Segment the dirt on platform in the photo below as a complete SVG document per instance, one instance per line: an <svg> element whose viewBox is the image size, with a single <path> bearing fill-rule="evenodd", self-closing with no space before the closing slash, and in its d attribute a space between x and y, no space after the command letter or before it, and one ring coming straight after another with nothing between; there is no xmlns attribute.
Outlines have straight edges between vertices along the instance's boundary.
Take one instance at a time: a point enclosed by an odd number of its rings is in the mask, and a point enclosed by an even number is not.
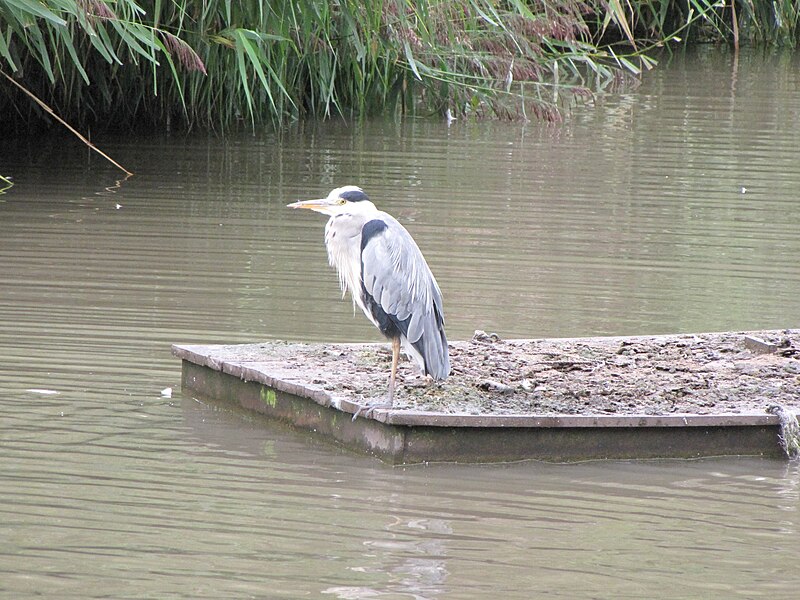
<svg viewBox="0 0 800 600"><path fill-rule="evenodd" d="M555 414L664 415L680 413L707 414L762 412L775 405L800 408L800 330L634 337L525 340L501 340L497 335L477 332L471 341L450 343L452 374L446 381L433 383L419 375L411 362L401 361L394 408L470 414ZM364 404L381 403L385 398L391 356L388 344L276 344L259 345L264 353L280 364L283 375Z"/></svg>

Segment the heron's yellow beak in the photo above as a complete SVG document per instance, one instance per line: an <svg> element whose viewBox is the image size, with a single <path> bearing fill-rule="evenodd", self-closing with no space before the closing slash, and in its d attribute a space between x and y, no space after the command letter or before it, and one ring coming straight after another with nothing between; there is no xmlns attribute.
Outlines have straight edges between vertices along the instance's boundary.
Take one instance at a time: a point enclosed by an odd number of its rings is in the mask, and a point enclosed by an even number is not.
<svg viewBox="0 0 800 600"><path fill-rule="evenodd" d="M329 214L330 204L329 199L325 199L305 200L292 203L287 205L288 208L299 209L308 209L327 214Z"/></svg>

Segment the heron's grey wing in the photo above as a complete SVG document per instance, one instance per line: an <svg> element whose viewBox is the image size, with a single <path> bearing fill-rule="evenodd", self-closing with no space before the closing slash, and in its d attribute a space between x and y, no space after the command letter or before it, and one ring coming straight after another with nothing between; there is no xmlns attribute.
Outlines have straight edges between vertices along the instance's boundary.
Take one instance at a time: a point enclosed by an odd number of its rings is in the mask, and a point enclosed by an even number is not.
<svg viewBox="0 0 800 600"><path fill-rule="evenodd" d="M449 356L445 334L441 292L421 252L411 236L400 223L385 213L382 217L369 222L362 228L362 283L365 302L369 306L381 330L386 333L394 326L423 357L425 371L437 379L444 379L450 372Z"/></svg>

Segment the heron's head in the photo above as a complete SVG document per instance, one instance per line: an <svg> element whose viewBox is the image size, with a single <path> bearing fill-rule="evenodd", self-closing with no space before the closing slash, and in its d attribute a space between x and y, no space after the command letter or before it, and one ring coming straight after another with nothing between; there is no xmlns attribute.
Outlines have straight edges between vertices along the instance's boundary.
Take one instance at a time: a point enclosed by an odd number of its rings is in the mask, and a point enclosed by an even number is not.
<svg viewBox="0 0 800 600"><path fill-rule="evenodd" d="M311 200L300 201L289 204L287 207L309 209L331 216L335 216L342 213L351 212L362 210L375 210L375 207L361 188L352 185L349 185L333 189L326 198Z"/></svg>

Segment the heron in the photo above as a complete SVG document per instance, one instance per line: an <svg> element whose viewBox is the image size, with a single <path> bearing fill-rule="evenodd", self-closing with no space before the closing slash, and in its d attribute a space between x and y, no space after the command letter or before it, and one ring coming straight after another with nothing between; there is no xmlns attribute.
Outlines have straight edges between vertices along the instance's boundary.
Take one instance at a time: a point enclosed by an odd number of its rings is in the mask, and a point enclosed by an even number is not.
<svg viewBox="0 0 800 600"><path fill-rule="evenodd" d="M337 270L343 298L349 292L354 303L391 343L392 358L387 401L379 406L392 407L400 349L418 365L423 375L436 380L445 380L450 372L449 352L444 327L443 305L441 291L419 247L404 226L388 213L378 210L360 186L348 185L331 190L326 198L294 202L287 207L297 209L308 209L330 216L325 228L324 239L330 265Z"/></svg>

